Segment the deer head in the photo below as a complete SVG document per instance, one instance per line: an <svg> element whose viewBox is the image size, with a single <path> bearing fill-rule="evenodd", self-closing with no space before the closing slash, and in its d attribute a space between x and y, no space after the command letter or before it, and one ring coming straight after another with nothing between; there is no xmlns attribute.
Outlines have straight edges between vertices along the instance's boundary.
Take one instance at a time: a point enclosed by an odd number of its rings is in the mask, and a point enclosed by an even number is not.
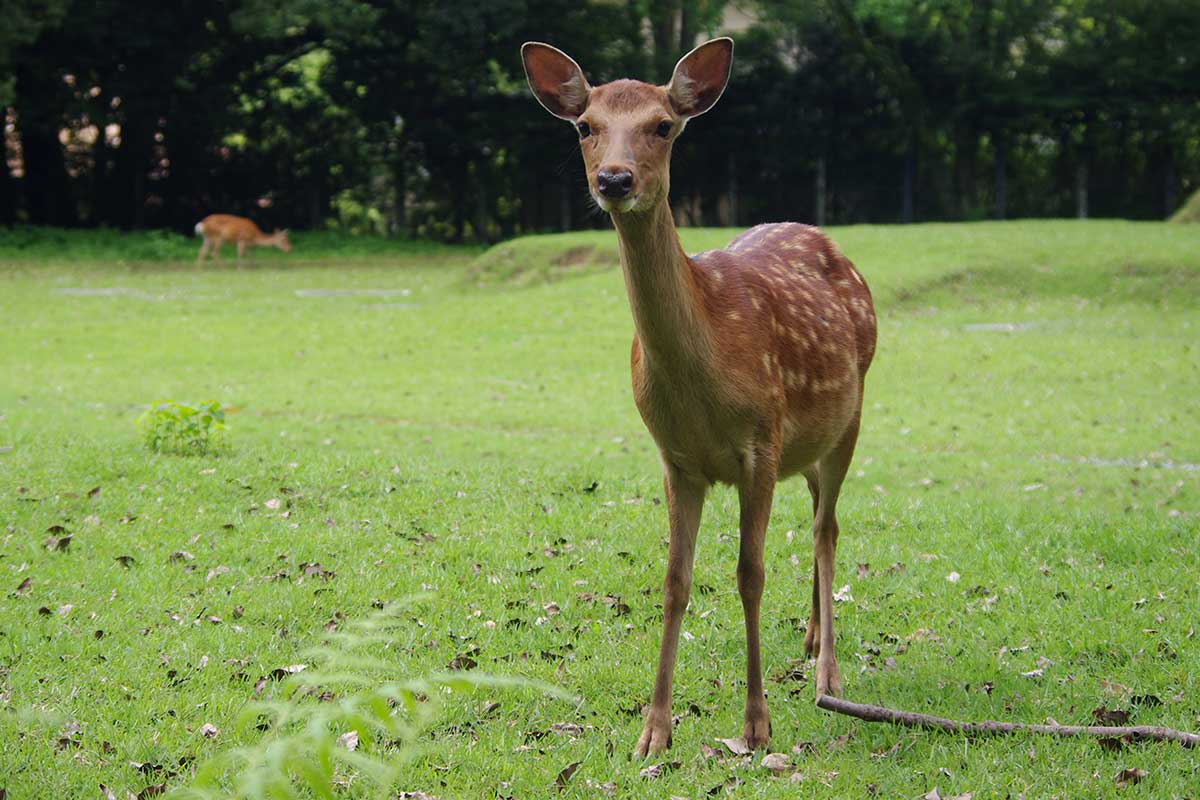
<svg viewBox="0 0 1200 800"><path fill-rule="evenodd" d="M611 214L641 214L666 201L669 190L669 165L672 142L682 131L688 119L704 113L714 106L728 82L734 41L721 37L700 45L679 60L669 83L662 87L626 78L591 88L577 63L563 52L545 43L529 42L522 46L522 56L528 82L536 98L551 114L572 123L578 133L591 196L600 207Z"/></svg>
<svg viewBox="0 0 1200 800"><path fill-rule="evenodd" d="M291 247L288 237L288 231L284 229L274 231L269 238L269 243L277 247L285 253L290 253Z"/></svg>

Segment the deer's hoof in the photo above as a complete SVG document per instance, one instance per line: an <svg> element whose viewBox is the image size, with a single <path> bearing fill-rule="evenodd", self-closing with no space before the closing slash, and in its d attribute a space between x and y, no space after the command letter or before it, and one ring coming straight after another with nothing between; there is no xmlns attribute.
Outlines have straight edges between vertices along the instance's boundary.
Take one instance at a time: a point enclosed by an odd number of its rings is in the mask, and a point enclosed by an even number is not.
<svg viewBox="0 0 1200 800"><path fill-rule="evenodd" d="M635 755L638 759L667 750L671 746L672 733L669 715L664 724L652 719L648 719L635 748Z"/></svg>
<svg viewBox="0 0 1200 800"><path fill-rule="evenodd" d="M842 690L838 668L836 662L831 658L827 660L818 658L815 686L816 697L819 698L824 695L828 695L841 698Z"/></svg>
<svg viewBox="0 0 1200 800"><path fill-rule="evenodd" d="M749 747L754 750L767 749L770 739L770 721L764 714L761 718L753 720L746 720L743 729L743 738Z"/></svg>
<svg viewBox="0 0 1200 800"><path fill-rule="evenodd" d="M810 621L807 627L803 646L806 654L815 658L819 656L820 650L820 642L819 638L820 632L820 625Z"/></svg>

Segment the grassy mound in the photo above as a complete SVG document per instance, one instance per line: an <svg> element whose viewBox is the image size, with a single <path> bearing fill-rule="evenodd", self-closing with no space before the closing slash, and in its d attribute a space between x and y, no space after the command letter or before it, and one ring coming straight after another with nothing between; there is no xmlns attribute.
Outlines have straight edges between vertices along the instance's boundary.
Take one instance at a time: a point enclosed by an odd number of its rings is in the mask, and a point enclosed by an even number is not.
<svg viewBox="0 0 1200 800"><path fill-rule="evenodd" d="M1174 223L1200 223L1200 190L1196 190L1190 197L1167 221Z"/></svg>
<svg viewBox="0 0 1200 800"><path fill-rule="evenodd" d="M569 276L589 274L610 269L620 264L614 232L601 230L547 235L531 235L504 242L489 249L475 260L466 274L466 280L471 284L482 287L504 285L520 287L556 281Z"/></svg>

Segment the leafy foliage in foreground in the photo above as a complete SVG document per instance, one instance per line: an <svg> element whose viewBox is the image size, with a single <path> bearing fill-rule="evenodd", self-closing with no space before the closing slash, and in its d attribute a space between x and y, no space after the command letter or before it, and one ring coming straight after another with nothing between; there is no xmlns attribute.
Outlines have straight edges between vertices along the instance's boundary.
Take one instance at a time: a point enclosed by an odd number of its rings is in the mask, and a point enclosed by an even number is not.
<svg viewBox="0 0 1200 800"><path fill-rule="evenodd" d="M325 643L304 653L316 666L297 664L277 669L272 677L284 677L277 700L249 703L239 723L269 732L255 745L228 750L199 767L192 785L170 795L178 799L286 800L312 796L332 799L339 788L360 777L374 786L373 797L392 797L400 769L423 750L417 738L439 717L445 703L482 687L532 687L535 683L460 670L422 677L406 677L402 650L414 623L402 615L411 611L412 600L389 605L366 618L332 633ZM551 687L543 686L542 691L563 695Z"/></svg>
<svg viewBox="0 0 1200 800"><path fill-rule="evenodd" d="M165 400L152 403L138 418L137 424L143 433L145 445L150 451L180 455L202 455L221 448L226 444L226 413L218 401L206 401L198 403Z"/></svg>

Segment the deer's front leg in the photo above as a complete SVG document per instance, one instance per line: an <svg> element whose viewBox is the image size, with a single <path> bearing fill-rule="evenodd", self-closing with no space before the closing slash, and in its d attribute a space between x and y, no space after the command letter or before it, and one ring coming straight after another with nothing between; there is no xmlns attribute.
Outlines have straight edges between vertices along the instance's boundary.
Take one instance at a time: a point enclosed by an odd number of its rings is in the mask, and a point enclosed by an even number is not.
<svg viewBox="0 0 1200 800"><path fill-rule="evenodd" d="M766 530L770 514L777 471L774 459L767 454L758 452L739 488L740 504L740 545L737 572L738 587L743 606L747 647L747 691L744 718L743 736L749 746L756 749L767 747L770 736L770 721L762 683L759 632L760 605L764 582L764 546Z"/></svg>
<svg viewBox="0 0 1200 800"><path fill-rule="evenodd" d="M662 751L670 745L672 724L671 701L673 671L682 619L687 607L690 593L695 544L706 489L705 485L689 479L669 464L666 469L665 486L668 506L670 533L663 606L663 633L651 704L635 752L638 757Z"/></svg>

